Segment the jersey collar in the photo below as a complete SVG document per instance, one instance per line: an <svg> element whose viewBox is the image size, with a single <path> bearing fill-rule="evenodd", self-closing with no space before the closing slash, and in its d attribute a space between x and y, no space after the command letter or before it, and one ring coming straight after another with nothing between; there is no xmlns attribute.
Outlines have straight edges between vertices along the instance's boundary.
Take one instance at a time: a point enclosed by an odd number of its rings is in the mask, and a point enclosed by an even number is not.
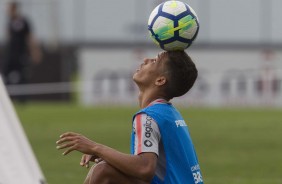
<svg viewBox="0 0 282 184"><path fill-rule="evenodd" d="M161 98L160 98L158 99L157 99L151 102L147 107L157 104L169 104L171 103L166 100Z"/></svg>

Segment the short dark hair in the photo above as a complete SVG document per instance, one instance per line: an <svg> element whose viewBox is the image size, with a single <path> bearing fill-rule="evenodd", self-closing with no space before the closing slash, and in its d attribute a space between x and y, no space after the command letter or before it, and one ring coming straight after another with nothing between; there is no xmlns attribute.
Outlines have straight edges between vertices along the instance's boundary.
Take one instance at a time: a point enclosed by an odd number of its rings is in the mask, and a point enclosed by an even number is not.
<svg viewBox="0 0 282 184"><path fill-rule="evenodd" d="M188 92L192 87L193 86L198 75L198 72L196 66L192 60L185 51L168 51L164 54L167 55L164 57L165 61L165 67L167 79L167 83L165 87L165 93L167 96L167 98L172 99L172 98L181 96Z"/></svg>

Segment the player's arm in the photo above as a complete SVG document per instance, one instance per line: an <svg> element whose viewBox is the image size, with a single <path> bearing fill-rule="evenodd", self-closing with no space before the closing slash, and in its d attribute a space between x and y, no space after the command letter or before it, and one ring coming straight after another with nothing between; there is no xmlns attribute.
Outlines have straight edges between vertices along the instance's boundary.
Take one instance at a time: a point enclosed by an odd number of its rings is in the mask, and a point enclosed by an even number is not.
<svg viewBox="0 0 282 184"><path fill-rule="evenodd" d="M33 34L29 34L28 39L28 44L30 52L30 53L33 63L37 64L41 62L42 60L42 53L37 40L35 38Z"/></svg>
<svg viewBox="0 0 282 184"><path fill-rule="evenodd" d="M125 174L139 179L145 181L151 181L154 175L156 167L157 161L157 155L154 153L144 153L137 155L131 155L123 153L111 148L101 144L95 142L90 140L84 136L76 133L69 132L61 135L59 141L57 141L58 146L56 147L59 149L68 149L62 155L66 155L75 150L79 151L85 154L94 155L101 158L111 165Z"/></svg>
<svg viewBox="0 0 282 184"><path fill-rule="evenodd" d="M8 23L6 30L5 31L5 36L3 42L4 40L4 44L5 43L9 42L7 41L10 40L10 29L9 31L10 28Z"/></svg>
<svg viewBox="0 0 282 184"><path fill-rule="evenodd" d="M35 37L31 29L31 27L28 21L26 19L25 21L25 33L27 36L27 43L29 50L31 58L33 63L36 64L40 63L42 59L42 53L39 44L38 40Z"/></svg>

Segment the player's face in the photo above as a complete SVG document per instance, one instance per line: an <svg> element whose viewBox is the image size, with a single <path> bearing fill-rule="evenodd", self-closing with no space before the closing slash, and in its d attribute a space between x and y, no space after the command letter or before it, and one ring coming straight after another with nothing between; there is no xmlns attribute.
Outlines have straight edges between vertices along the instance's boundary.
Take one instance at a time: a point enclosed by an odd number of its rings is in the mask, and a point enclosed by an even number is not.
<svg viewBox="0 0 282 184"><path fill-rule="evenodd" d="M8 11L8 15L12 18L16 16L17 14L17 8L15 4L10 4L7 11Z"/></svg>
<svg viewBox="0 0 282 184"><path fill-rule="evenodd" d="M154 84L156 79L162 75L164 70L164 58L165 52L163 52L159 54L154 58L145 58L140 66L136 71L133 76L133 80L135 81L137 85L149 86Z"/></svg>

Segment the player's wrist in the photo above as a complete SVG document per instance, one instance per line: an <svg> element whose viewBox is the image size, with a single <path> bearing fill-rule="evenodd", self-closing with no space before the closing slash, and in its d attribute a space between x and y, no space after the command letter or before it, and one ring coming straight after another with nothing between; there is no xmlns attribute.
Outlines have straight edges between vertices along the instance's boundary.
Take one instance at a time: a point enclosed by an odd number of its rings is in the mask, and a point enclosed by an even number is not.
<svg viewBox="0 0 282 184"><path fill-rule="evenodd" d="M91 155L97 155L98 157L99 153L99 152L101 145L97 143L93 143L93 144L90 149L91 149L91 153L94 153Z"/></svg>

